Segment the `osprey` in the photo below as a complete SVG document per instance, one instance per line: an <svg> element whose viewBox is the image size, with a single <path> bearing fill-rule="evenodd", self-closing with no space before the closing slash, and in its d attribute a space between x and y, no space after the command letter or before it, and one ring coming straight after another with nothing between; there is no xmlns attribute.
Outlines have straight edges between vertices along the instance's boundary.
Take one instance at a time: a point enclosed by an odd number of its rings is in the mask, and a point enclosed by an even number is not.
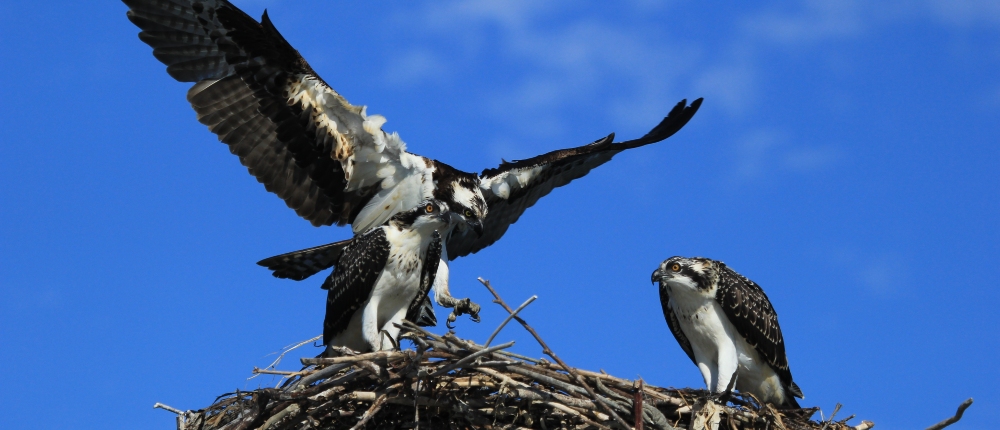
<svg viewBox="0 0 1000 430"><path fill-rule="evenodd" d="M460 171L442 162L411 153L397 134L383 132L384 116L368 115L364 106L354 106L322 80L271 23L265 11L259 23L226 0L122 0L130 9L126 16L140 28L139 38L153 48L153 55L166 65L169 75L178 81L194 83L186 95L199 120L220 138L267 190L276 194L299 215L316 226L351 224L355 235L381 225L396 214L407 211L432 198L446 203L451 211L449 226L442 231L442 255L434 295L441 306L467 308L471 302L454 300L448 290L448 260L474 253L498 240L528 207L553 190L583 176L620 152L664 140L680 130L698 110L701 100L679 102L662 122L640 139L614 143L614 133L585 146L554 151L525 160L503 163L479 174ZM317 272L277 260L268 265L276 276L301 280ZM333 254L308 257L334 262L341 243L310 250Z"/></svg>
<svg viewBox="0 0 1000 430"><path fill-rule="evenodd" d="M449 224L447 204L436 200L430 200L413 209L393 215L385 224L357 235L344 246L333 271L322 285L328 292L323 335L324 345L347 347L360 352L377 351L397 347L398 325L404 318L427 325L434 325L433 314L427 315L427 296L436 275L443 243L439 231Z"/></svg>
<svg viewBox="0 0 1000 430"><path fill-rule="evenodd" d="M652 282L659 282L660 299L665 319L672 333L684 351L699 369L709 390L718 394L732 388L731 381L735 379L735 389L755 395L759 400L785 407L800 407L793 397L804 398L798 386L793 382L776 313L763 291L757 284L729 268L722 262L700 257L690 258L675 256L664 261L652 275Z"/></svg>

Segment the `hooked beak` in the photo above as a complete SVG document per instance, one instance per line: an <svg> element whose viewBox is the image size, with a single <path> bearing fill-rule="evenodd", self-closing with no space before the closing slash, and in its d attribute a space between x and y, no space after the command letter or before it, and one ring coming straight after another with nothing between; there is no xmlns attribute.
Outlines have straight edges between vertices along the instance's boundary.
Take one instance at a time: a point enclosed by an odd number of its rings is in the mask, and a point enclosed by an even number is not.
<svg viewBox="0 0 1000 430"><path fill-rule="evenodd" d="M651 278L651 282L654 283L658 282L663 276L663 275L660 269L659 268L653 272Z"/></svg>
<svg viewBox="0 0 1000 430"><path fill-rule="evenodd" d="M484 232L484 228L481 220L466 221L467 223L477 235L477 237L482 237Z"/></svg>

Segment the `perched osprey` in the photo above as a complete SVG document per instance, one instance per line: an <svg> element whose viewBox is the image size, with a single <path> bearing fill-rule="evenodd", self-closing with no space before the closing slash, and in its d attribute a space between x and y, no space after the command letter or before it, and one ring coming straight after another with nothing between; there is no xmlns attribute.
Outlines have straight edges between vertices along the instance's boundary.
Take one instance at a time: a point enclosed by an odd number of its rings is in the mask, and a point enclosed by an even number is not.
<svg viewBox="0 0 1000 430"><path fill-rule="evenodd" d="M332 274L324 281L323 288L328 290L323 336L325 345L347 347L360 352L390 349L398 346L398 329L394 324L406 319L419 322L427 319L428 292L433 284L442 252L442 241L439 232L449 224L448 207L443 201L430 200L415 208L394 215L385 224L357 235L344 246ZM434 325L433 313L423 325Z"/></svg>
<svg viewBox="0 0 1000 430"><path fill-rule="evenodd" d="M498 240L522 213L550 191L583 176L621 151L665 140L683 127L700 107L701 98L688 105L685 100L677 104L663 121L641 138L614 144L614 133L585 146L554 151L525 160L506 162L479 174L460 171L442 162L411 153L396 133L383 132L384 117L367 114L365 107L352 105L320 78L271 23L265 11L260 23L225 0L122 0L130 9L126 16L143 31L138 34L177 81L194 83L186 95L201 122L208 126L265 188L281 197L296 213L316 226L351 224L355 235L381 225L394 215L415 208L431 197L446 203L452 212L450 224L442 233L442 256L434 292L438 303L449 308L470 303L453 299L448 290L448 260L474 253ZM276 276L302 279L317 272L295 272L296 267L271 266ZM339 245L333 244L324 251L337 251ZM335 261L335 253L322 258Z"/></svg>
<svg viewBox="0 0 1000 430"><path fill-rule="evenodd" d="M735 377L735 389L754 394L759 400L785 407L799 407L794 397L803 398L803 394L792 378L776 313L763 291L757 284L732 270L722 262L700 257L690 258L675 256L664 261L652 275L652 282L659 282L660 301L667 324L681 347L700 370L709 390L718 393L726 391Z"/></svg>

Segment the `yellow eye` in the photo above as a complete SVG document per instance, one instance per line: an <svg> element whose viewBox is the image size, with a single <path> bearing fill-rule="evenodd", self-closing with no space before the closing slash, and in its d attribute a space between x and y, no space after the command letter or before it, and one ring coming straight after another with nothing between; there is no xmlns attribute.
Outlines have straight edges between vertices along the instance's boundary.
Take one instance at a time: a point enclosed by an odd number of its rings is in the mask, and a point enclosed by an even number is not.
<svg viewBox="0 0 1000 430"><path fill-rule="evenodd" d="M473 215L472 211L468 209L467 208L464 212L464 215L467 217L472 217Z"/></svg>
<svg viewBox="0 0 1000 430"><path fill-rule="evenodd" d="M677 272L681 269L680 268L679 264L676 264L676 263L672 265L671 268L672 271Z"/></svg>
<svg viewBox="0 0 1000 430"><path fill-rule="evenodd" d="M429 205L426 205L425 209L427 213L432 213L434 210L435 209L433 205L431 204L427 204Z"/></svg>

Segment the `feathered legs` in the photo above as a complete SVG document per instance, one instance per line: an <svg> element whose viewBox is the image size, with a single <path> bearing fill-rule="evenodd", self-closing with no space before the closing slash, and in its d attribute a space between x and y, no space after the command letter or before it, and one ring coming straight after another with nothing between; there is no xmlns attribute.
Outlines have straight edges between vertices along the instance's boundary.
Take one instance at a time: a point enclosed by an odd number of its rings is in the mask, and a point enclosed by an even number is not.
<svg viewBox="0 0 1000 430"><path fill-rule="evenodd" d="M453 309L447 320L446 326L452 328L451 323L457 320L457 317L468 313L474 322L479 322L479 313L481 306L473 302L469 298L457 299L450 295L449 286L449 272L447 256L447 250L443 249L441 258L435 278L433 287L435 296L435 301L441 306Z"/></svg>
<svg viewBox="0 0 1000 430"><path fill-rule="evenodd" d="M383 343L389 344L388 347L391 347L391 342L383 342L380 325L378 323L378 311L379 299L377 296L369 298L369 303L364 307L362 317L362 333L364 339L370 347L372 351L378 351L389 348L383 348Z"/></svg>

